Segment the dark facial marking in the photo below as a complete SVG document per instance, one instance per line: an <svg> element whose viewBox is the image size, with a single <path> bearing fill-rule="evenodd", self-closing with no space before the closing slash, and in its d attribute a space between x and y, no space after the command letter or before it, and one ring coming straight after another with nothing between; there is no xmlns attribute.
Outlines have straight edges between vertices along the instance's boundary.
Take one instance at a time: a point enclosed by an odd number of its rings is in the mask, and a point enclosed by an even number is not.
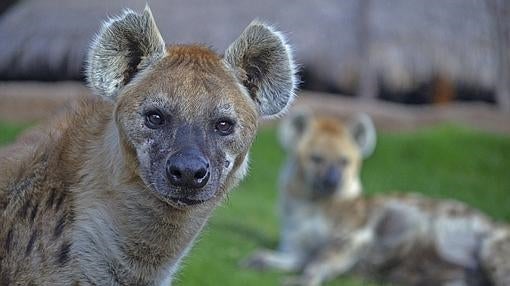
<svg viewBox="0 0 510 286"><path fill-rule="evenodd" d="M64 242L57 253L57 262L62 266L68 262L70 257L69 256L69 255L71 244L70 242Z"/></svg>
<svg viewBox="0 0 510 286"><path fill-rule="evenodd" d="M25 257L29 256L34 246L34 244L37 238L38 234L38 230L36 228L32 233L28 242L27 245L25 253Z"/></svg>

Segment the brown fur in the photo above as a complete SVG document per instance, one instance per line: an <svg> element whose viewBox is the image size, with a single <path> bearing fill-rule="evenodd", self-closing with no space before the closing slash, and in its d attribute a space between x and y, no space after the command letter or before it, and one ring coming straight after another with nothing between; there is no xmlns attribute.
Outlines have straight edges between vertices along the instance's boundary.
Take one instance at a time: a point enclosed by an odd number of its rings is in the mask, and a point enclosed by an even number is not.
<svg viewBox="0 0 510 286"><path fill-rule="evenodd" d="M57 119L42 133L37 133L38 142L19 150L23 152L0 158L0 285L168 285L181 260L186 254L213 210L246 173L248 153L261 116L270 116L283 110L292 99L295 86L285 84L295 82L291 55L281 35L262 23L254 23L244 32L256 29L258 37L282 49L269 51L263 44L256 50L249 52L263 59L276 53L287 62L265 62L270 69L274 65L287 66L289 72L280 78L271 78L269 73L258 74L279 89L281 93L266 94L272 87L260 86L263 91L250 98L247 88L236 74L242 67L232 65L206 47L195 45L184 45L162 48L163 43L149 9L141 14L127 10L123 16L107 21L91 48L87 73L90 86L104 99L86 99L66 115ZM206 160L210 179L199 188L172 184L168 169L169 160L191 147L200 160ZM147 123L147 110L158 110L164 119L163 124L153 127ZM219 134L215 126L222 118L232 121L232 131L227 134ZM232 50L239 54L225 53L231 57L243 57L245 51L234 43ZM245 60L256 67L249 55ZM257 43L246 40L250 47ZM281 78L289 80L279 85ZM239 41L246 41L241 34Z"/></svg>

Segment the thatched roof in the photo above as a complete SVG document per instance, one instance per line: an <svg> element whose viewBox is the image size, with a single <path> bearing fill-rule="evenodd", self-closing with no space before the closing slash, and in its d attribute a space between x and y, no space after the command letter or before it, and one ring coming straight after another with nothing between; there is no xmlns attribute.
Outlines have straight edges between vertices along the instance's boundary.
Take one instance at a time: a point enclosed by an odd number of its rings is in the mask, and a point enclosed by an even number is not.
<svg viewBox="0 0 510 286"><path fill-rule="evenodd" d="M438 74L458 82L486 87L494 87L497 76L497 54L495 50L493 22L488 12L487 5L483 0L389 0L371 2L369 22L372 33L371 58L373 64L384 82L394 87L404 87L413 85L418 81L429 79Z"/></svg>
<svg viewBox="0 0 510 286"><path fill-rule="evenodd" d="M218 51L223 51L226 47L253 18L267 20L286 32L295 47L296 54L307 75L308 86L320 89L333 89L354 90L364 55L360 54L361 39L360 34L362 0L342 0L314 1L307 0L281 1L266 0L248 1L150 0L152 10L163 34L168 43L183 42L200 42L210 44ZM435 75L440 75L465 84L493 88L498 77L497 66L498 58L495 46L492 18L484 0L373 0L367 11L370 48L370 61L376 69L378 76L386 86L401 89L429 80ZM116 14L125 7L141 10L145 2L140 0L112 1L97 0L77 1L45 0L27 0L20 2L0 18L0 79L76 79L81 77L81 67L89 41L105 16Z"/></svg>

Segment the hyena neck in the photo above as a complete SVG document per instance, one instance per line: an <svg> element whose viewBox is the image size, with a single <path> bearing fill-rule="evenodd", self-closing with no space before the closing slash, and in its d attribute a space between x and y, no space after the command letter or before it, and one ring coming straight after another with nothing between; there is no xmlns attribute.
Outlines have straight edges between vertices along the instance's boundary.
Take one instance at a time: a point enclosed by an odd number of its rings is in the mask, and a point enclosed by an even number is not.
<svg viewBox="0 0 510 286"><path fill-rule="evenodd" d="M342 189L337 192L336 193L335 200L340 201L351 200L356 199L362 196L362 185L358 175L357 177L351 178L345 183L345 184Z"/></svg>
<svg viewBox="0 0 510 286"><path fill-rule="evenodd" d="M305 175L303 170L298 163L298 159L290 156L287 160L280 175L280 183L281 195L283 200L302 201L308 201L310 194L309 190L309 186L305 179Z"/></svg>
<svg viewBox="0 0 510 286"><path fill-rule="evenodd" d="M190 245L204 225L212 210L214 202L186 210L175 209L149 192L137 174L136 167L129 163L126 155L122 148L118 131L111 115L98 113L99 118L95 118L93 126L87 126L89 133L99 134L94 139L79 147L82 152L72 154L81 154L77 161L83 163L78 173L79 181L73 189L76 218L74 230L74 245L82 272L90 279L99 281L116 281L120 284L133 284L156 285L169 280L170 275L174 272L181 258L187 251Z"/></svg>

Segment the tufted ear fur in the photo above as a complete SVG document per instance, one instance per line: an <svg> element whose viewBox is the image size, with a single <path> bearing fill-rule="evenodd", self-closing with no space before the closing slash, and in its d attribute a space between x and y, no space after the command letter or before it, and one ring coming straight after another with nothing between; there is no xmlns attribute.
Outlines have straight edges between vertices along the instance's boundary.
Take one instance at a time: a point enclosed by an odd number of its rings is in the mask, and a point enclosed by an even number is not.
<svg viewBox="0 0 510 286"><path fill-rule="evenodd" d="M363 158L367 158L374 152L376 144L376 130L373 123L371 117L364 113L360 113L351 118L348 125L351 135L358 145L361 151Z"/></svg>
<svg viewBox="0 0 510 286"><path fill-rule="evenodd" d="M100 95L105 98L114 99L122 88L131 81L136 74L147 67L153 62L163 57L165 53L165 44L159 32L149 7L147 5L142 14L136 13L131 10L125 10L123 15L111 19L105 22L94 40L89 51L87 60L86 75L89 85L95 93Z"/></svg>
<svg viewBox="0 0 510 286"><path fill-rule="evenodd" d="M279 140L281 145L286 151L290 151L296 146L297 142L300 138L306 131L309 127L312 119L312 111L306 108L299 108L284 118L280 124L278 132Z"/></svg>
<svg viewBox="0 0 510 286"><path fill-rule="evenodd" d="M285 110L293 98L297 84L296 72L291 50L283 35L269 26L259 21L253 21L242 33L228 48L225 53L224 59L228 65L234 69L240 82L245 86L250 96L257 103L259 114L264 117L274 116Z"/></svg>

